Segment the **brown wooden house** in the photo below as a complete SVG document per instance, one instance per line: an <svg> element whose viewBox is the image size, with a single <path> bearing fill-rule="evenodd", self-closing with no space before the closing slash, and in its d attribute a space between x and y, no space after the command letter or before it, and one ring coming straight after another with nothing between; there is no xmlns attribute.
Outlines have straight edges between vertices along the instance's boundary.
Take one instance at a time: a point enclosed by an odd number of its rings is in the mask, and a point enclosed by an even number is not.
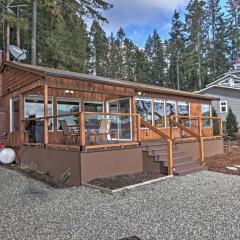
<svg viewBox="0 0 240 240"><path fill-rule="evenodd" d="M98 177L104 177L136 172L147 171L161 172L167 174L183 174L204 169L203 165L204 157L223 152L222 131L221 120L211 116L211 102L214 98L197 94L123 80L111 79L55 69L12 62L4 62L1 67L2 75L2 108L5 113L5 120L6 145L15 149L18 154L18 163L24 166L28 166L34 163L40 171L47 171L50 175L59 176L70 168L71 174L69 182L77 185ZM213 132L213 124L220 128Z"/></svg>

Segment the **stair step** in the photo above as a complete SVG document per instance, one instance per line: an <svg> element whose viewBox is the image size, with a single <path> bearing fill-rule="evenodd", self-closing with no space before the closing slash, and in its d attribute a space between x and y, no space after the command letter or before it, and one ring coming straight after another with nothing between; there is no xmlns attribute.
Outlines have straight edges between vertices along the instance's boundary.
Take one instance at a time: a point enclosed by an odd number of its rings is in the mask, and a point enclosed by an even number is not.
<svg viewBox="0 0 240 240"><path fill-rule="evenodd" d="M185 163L190 162L190 164L193 160L191 156L190 155L186 155L182 157L174 157L173 160L173 164L176 165L183 163ZM163 164L162 165L167 167L168 165L168 158L159 160L155 158L155 162L159 162Z"/></svg>
<svg viewBox="0 0 240 240"><path fill-rule="evenodd" d="M163 159L168 157L168 152L166 151L162 151L158 150L160 151L152 151L148 152L148 156L159 156L159 159ZM181 152L176 150L177 151L173 151L173 157L181 157L186 155L185 152Z"/></svg>
<svg viewBox="0 0 240 240"><path fill-rule="evenodd" d="M186 162L179 164L174 163L176 164L174 164L175 172L184 171L186 169L194 169L199 167L200 166L199 162L195 161L190 161L192 162Z"/></svg>
<svg viewBox="0 0 240 240"><path fill-rule="evenodd" d="M194 173L202 171L208 170L208 167L206 166L199 166L196 168L191 168L182 170L174 173L175 175L179 176L183 176Z"/></svg>
<svg viewBox="0 0 240 240"><path fill-rule="evenodd" d="M167 145L167 141L164 139L162 140L145 140L141 141L141 146L143 147L152 146L156 146Z"/></svg>

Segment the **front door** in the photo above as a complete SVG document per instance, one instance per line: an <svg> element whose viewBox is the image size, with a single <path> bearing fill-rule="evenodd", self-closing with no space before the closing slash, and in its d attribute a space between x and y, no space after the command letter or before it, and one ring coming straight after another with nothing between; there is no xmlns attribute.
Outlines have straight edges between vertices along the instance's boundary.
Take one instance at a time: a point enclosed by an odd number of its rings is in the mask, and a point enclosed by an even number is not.
<svg viewBox="0 0 240 240"><path fill-rule="evenodd" d="M117 129L117 135L119 140L131 140L132 138L132 117L130 116L116 116L112 117L112 129L113 127L116 131ZM130 98L125 98L121 99L113 100L108 101L107 106L107 108L108 112L113 113L131 113L130 102Z"/></svg>

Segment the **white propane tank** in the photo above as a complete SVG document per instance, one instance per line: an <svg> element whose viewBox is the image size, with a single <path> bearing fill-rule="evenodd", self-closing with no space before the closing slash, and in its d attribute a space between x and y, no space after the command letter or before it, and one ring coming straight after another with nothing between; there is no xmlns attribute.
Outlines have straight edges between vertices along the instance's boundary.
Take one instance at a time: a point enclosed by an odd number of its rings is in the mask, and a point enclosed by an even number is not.
<svg viewBox="0 0 240 240"><path fill-rule="evenodd" d="M14 162L16 158L16 155L13 149L9 148L2 148L4 149L0 149L0 163L5 164L10 164Z"/></svg>

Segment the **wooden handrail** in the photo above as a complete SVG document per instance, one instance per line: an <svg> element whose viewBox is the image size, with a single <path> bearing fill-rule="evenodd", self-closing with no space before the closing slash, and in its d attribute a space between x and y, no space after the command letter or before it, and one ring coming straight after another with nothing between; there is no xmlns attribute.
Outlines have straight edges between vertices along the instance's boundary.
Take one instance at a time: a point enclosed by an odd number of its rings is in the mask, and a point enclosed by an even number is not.
<svg viewBox="0 0 240 240"><path fill-rule="evenodd" d="M174 120L169 120L172 121L173 124L178 127L182 130L186 132L192 136L193 137L197 138L199 141L200 137L199 134L198 134L190 129L186 127L178 122Z"/></svg>
<svg viewBox="0 0 240 240"><path fill-rule="evenodd" d="M155 133L166 139L172 140L171 137L166 134L159 129L155 127L151 124L146 121L142 118L140 118L140 121L143 126L148 128L154 132Z"/></svg>

